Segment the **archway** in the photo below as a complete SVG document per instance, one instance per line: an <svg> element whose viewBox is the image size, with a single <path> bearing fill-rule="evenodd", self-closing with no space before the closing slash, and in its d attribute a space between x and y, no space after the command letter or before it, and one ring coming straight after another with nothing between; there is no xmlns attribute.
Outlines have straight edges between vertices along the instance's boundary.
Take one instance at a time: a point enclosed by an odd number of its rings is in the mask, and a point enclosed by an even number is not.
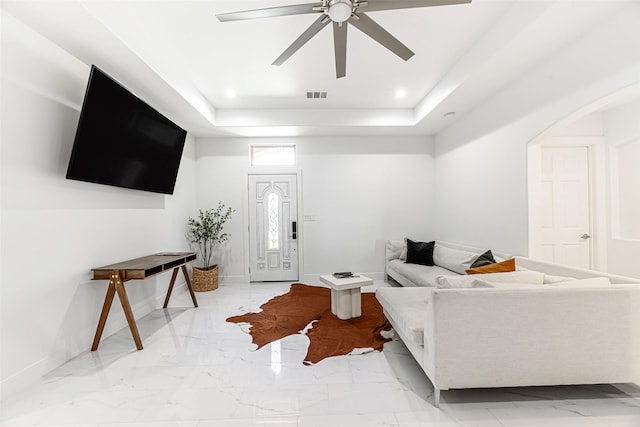
<svg viewBox="0 0 640 427"><path fill-rule="evenodd" d="M637 119L640 115L640 85L634 85L587 106L552 126L529 143L528 150L529 232L529 255L536 258L565 263L640 278L640 268L635 261L640 257L640 210L640 126ZM586 172L587 185L586 216L586 228L577 220L585 217L579 212L578 187L571 174L578 171ZM586 153L586 170L578 165L579 152ZM563 229L573 230L564 244L561 235ZM586 266L578 253L584 254L585 246L588 258ZM563 175L562 168L570 170L569 177Z"/></svg>

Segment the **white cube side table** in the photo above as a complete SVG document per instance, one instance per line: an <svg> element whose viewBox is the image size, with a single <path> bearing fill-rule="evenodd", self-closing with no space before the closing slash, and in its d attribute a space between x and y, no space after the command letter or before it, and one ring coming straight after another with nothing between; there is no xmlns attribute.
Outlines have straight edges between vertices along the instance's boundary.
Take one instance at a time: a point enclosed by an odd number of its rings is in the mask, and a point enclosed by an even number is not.
<svg viewBox="0 0 640 427"><path fill-rule="evenodd" d="M347 278L337 278L332 275L323 275L319 279L331 288L331 310L334 315L343 320L361 316L361 287L373 284L373 280L367 277L361 275L357 275Z"/></svg>

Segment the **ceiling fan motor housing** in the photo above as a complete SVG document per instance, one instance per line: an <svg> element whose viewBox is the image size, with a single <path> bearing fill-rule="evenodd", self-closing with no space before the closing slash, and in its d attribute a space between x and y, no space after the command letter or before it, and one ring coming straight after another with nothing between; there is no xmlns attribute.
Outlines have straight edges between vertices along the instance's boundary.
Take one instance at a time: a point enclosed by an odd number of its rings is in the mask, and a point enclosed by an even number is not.
<svg viewBox="0 0 640 427"><path fill-rule="evenodd" d="M346 21L350 18L353 11L353 3L349 0L330 0L328 8L327 13L333 22L341 23Z"/></svg>

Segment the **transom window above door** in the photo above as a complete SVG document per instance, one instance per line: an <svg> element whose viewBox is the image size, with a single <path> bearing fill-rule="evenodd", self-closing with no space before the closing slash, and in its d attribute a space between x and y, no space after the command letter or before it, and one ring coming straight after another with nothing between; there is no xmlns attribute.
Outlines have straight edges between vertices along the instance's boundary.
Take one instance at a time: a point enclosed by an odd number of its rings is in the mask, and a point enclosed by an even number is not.
<svg viewBox="0 0 640 427"><path fill-rule="evenodd" d="M251 166L296 166L296 146L293 144L271 144L267 145L259 144L250 144L250 152Z"/></svg>

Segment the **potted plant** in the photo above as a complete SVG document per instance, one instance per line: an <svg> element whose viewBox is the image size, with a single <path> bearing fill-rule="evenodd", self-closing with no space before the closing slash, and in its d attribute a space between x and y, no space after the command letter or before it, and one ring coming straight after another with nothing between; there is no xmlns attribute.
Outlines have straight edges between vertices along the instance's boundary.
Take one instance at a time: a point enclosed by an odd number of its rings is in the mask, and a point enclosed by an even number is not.
<svg viewBox="0 0 640 427"><path fill-rule="evenodd" d="M205 210L199 210L199 214L196 219L189 217L188 224L187 238L192 245L197 247L200 257L201 267L193 266L193 287L195 291L210 291L218 288L218 264L212 264L213 254L216 246L221 243L227 241L230 235L223 232L224 225L231 217L235 210L219 202L217 208Z"/></svg>

